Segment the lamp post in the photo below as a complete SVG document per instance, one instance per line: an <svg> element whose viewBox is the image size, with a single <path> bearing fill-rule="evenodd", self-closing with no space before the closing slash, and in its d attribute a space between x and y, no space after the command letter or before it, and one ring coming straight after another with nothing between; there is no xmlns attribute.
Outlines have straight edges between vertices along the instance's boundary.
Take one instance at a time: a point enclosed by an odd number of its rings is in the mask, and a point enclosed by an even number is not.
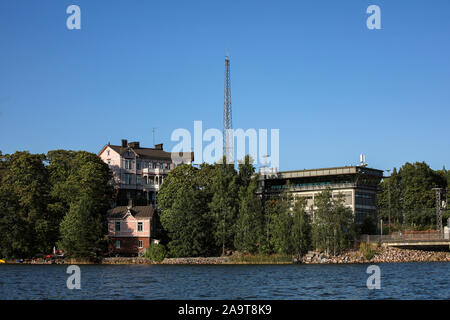
<svg viewBox="0 0 450 320"><path fill-rule="evenodd" d="M391 213L391 203L390 186L390 178L391 180L390 172L391 170L389 169L385 170L387 171L389 175L389 179L387 184L388 186L388 234L392 233L391 232L391 219L390 221Z"/></svg>

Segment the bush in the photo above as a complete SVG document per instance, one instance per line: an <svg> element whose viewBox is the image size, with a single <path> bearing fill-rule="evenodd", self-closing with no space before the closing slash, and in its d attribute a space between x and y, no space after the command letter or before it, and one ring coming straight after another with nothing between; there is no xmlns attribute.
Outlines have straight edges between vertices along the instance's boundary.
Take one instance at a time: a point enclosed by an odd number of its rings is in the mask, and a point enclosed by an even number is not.
<svg viewBox="0 0 450 320"><path fill-rule="evenodd" d="M157 262L162 262L166 256L167 251L166 250L165 246L160 244L152 244L146 249L145 256L145 257Z"/></svg>
<svg viewBox="0 0 450 320"><path fill-rule="evenodd" d="M362 242L361 242L360 246L359 251L364 258L369 261L373 258L376 252L376 250L370 243Z"/></svg>

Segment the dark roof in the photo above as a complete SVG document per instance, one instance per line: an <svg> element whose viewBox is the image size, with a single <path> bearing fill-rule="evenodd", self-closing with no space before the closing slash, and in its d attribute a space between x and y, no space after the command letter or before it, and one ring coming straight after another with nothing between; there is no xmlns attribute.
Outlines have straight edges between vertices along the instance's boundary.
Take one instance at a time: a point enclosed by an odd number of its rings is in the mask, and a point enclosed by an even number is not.
<svg viewBox="0 0 450 320"><path fill-rule="evenodd" d="M133 150L140 158L155 159L166 160L170 160L171 158L171 153L163 150L151 148L137 148L125 147L114 145L110 145L110 147L121 155L126 151L129 149Z"/></svg>
<svg viewBox="0 0 450 320"><path fill-rule="evenodd" d="M154 210L152 206L148 205L149 206L135 206L130 209L132 215L136 218L149 218L153 217ZM121 218L126 214L128 210L128 206L118 206L114 208L109 210L108 209L107 216L109 218Z"/></svg>
<svg viewBox="0 0 450 320"><path fill-rule="evenodd" d="M113 150L117 152L121 155L126 151L130 149L136 153L138 157L144 159L171 160L172 153L160 149L150 148L142 148L124 147L116 145L109 145ZM180 157L194 161L194 156L193 152L187 153L180 152Z"/></svg>

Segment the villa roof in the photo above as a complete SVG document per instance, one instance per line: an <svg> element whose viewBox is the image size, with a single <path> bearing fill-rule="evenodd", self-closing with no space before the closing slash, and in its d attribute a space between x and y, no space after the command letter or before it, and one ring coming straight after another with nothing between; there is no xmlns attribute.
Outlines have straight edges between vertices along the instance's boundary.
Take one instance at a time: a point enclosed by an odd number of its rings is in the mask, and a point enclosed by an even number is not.
<svg viewBox="0 0 450 320"><path fill-rule="evenodd" d="M172 153L160 149L154 148L130 147L131 146L124 147L117 145L106 145L99 153L99 155L104 151L106 147L110 146L109 147L122 156L126 151L130 150L135 153L138 157L142 159L155 160L172 160ZM194 152L179 152L179 158L183 159L183 161L194 161Z"/></svg>
<svg viewBox="0 0 450 320"><path fill-rule="evenodd" d="M152 218L154 213L154 208L150 205L146 206L135 206L130 208L127 206L118 206L109 210L108 209L107 216L109 218L115 218L119 219L124 217L128 212L128 210L130 211L131 215L135 218Z"/></svg>
<svg viewBox="0 0 450 320"><path fill-rule="evenodd" d="M171 159L171 153L163 150L151 148L140 148L124 147L116 145L110 145L111 148L118 153L122 155L124 152L130 149L136 153L140 158L148 159L169 160Z"/></svg>

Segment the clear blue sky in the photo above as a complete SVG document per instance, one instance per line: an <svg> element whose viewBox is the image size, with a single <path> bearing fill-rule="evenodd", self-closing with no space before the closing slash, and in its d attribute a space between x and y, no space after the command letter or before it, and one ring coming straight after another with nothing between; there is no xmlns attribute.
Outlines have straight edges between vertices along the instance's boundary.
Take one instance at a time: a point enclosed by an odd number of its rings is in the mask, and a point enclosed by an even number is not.
<svg viewBox="0 0 450 320"><path fill-rule="evenodd" d="M280 128L280 170L288 170L357 164L361 152L365 153L369 166L384 169L401 166L404 162L425 161L435 168L450 167L450 0L418 1L347 0L343 1L220 1L216 0L80 1L50 0L44 1L1 0L0 5L0 148L4 154L22 150L41 153L60 148L98 152L105 143L119 144L122 138L139 141L145 146L152 145L152 127L157 127L157 142L163 142L166 150L171 148L170 133L177 128L193 129L193 120L203 120L204 128L222 128L224 56L228 47L231 53L233 124L235 128ZM70 31L66 27L66 9L71 3L81 6L82 29ZM366 8L371 4L380 5L382 30L368 30Z"/></svg>

